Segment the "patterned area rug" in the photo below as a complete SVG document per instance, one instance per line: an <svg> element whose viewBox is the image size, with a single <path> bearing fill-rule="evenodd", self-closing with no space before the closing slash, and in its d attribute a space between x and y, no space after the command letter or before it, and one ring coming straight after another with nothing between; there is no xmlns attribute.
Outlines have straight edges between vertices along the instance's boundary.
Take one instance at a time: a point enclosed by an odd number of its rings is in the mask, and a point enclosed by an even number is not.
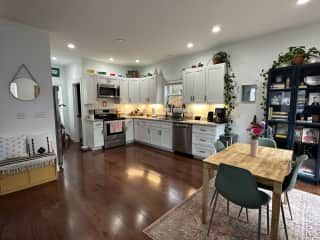
<svg viewBox="0 0 320 240"><path fill-rule="evenodd" d="M149 226L143 232L153 240L196 240L207 239L214 240L257 239L258 225L258 210L249 210L249 223L247 223L245 211L244 210L238 219L239 207L230 203L230 214L227 216L226 200L221 197L218 198L217 207L214 218L214 222L208 239L206 236L208 225L202 225L200 216L202 193L201 188L197 192L183 202L183 203L172 209ZM284 206L288 229L289 239L305 239L320 240L320 196L311 194L297 190L293 190L288 194L293 212L293 220L290 220L288 206ZM262 211L261 239L269 239L267 232L267 228L266 207ZM284 230L282 222L280 220L280 229L281 239L285 239ZM214 189L210 188L211 195ZM271 218L271 206L270 208L270 220ZM213 182L209 185L213 186Z"/></svg>

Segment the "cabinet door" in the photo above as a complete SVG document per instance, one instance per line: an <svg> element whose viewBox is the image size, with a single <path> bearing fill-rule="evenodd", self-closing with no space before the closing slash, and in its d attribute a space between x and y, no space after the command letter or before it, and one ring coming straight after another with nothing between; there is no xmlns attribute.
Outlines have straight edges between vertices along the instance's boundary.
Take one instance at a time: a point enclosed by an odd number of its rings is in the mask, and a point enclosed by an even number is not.
<svg viewBox="0 0 320 240"><path fill-rule="evenodd" d="M128 119L124 122L126 122L126 141L127 143L135 141L134 140L134 132L133 121L132 119Z"/></svg>
<svg viewBox="0 0 320 240"><path fill-rule="evenodd" d="M161 142L161 146L168 149L172 149L172 130L170 129L162 129L162 135Z"/></svg>
<svg viewBox="0 0 320 240"><path fill-rule="evenodd" d="M82 79L82 88L84 99L84 104L94 104L96 103L97 93L97 80L95 76L88 76Z"/></svg>
<svg viewBox="0 0 320 240"><path fill-rule="evenodd" d="M140 103L140 80L138 79L128 79L129 85L129 103Z"/></svg>
<svg viewBox="0 0 320 240"><path fill-rule="evenodd" d="M226 68L225 70L225 65L224 63L222 64L218 64L207 67L206 72L206 98L208 103L223 104L224 102L224 80Z"/></svg>
<svg viewBox="0 0 320 240"><path fill-rule="evenodd" d="M150 136L151 144L157 146L159 146L159 148L162 144L162 129L157 127L151 127L150 130Z"/></svg>
<svg viewBox="0 0 320 240"><path fill-rule="evenodd" d="M103 128L103 124L101 121L101 126L96 125L96 123L94 123L94 143L95 147L100 147L104 146L104 141Z"/></svg>
<svg viewBox="0 0 320 240"><path fill-rule="evenodd" d="M183 92L184 102L187 103L192 103L193 101L194 83L194 71L190 70L185 70L183 74L183 82L184 88Z"/></svg>
<svg viewBox="0 0 320 240"><path fill-rule="evenodd" d="M148 79L147 83L148 87L148 103L153 104L157 103L157 86L156 77L153 76L149 78Z"/></svg>
<svg viewBox="0 0 320 240"><path fill-rule="evenodd" d="M194 80L193 87L193 102L198 103L202 103L206 102L206 98L205 95L206 91L205 80L205 72L204 68L198 68L200 69L196 69L193 75L193 82Z"/></svg>
<svg viewBox="0 0 320 240"><path fill-rule="evenodd" d="M140 81L140 103L148 103L149 101L149 94L148 90L149 86L148 81L150 80L147 78L141 78Z"/></svg>
<svg viewBox="0 0 320 240"><path fill-rule="evenodd" d="M120 82L120 103L128 103L129 101L129 86L128 79L124 78L123 78L119 80Z"/></svg>

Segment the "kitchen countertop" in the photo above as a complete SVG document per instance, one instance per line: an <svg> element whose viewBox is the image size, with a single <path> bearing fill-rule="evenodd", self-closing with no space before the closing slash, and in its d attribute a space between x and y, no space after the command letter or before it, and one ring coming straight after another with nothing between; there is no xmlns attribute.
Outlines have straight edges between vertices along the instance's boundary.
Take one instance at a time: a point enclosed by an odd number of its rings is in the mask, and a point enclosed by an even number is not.
<svg viewBox="0 0 320 240"><path fill-rule="evenodd" d="M218 126L223 125L225 124L213 123L215 122L209 122L202 120L188 120L178 121L171 119L156 118L143 116L124 116L125 118L130 119L140 119L145 120L158 121L167 122L184 123L198 125L214 126Z"/></svg>

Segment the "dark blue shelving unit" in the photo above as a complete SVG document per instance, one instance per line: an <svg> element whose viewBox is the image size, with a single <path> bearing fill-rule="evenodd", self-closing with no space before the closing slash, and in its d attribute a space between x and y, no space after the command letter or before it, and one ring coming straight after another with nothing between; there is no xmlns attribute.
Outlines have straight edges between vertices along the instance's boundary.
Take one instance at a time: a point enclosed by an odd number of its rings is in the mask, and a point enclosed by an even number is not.
<svg viewBox="0 0 320 240"><path fill-rule="evenodd" d="M266 126L271 126L273 130L272 135L279 148L290 149L294 151L294 158L299 155L306 153L310 158L304 164L299 172L299 178L303 180L310 181L317 184L320 183L320 146L319 142L320 136L320 63L310 64L291 66L280 68L271 69L269 73L269 80L267 86L267 99ZM317 102L319 99L319 105Z"/></svg>

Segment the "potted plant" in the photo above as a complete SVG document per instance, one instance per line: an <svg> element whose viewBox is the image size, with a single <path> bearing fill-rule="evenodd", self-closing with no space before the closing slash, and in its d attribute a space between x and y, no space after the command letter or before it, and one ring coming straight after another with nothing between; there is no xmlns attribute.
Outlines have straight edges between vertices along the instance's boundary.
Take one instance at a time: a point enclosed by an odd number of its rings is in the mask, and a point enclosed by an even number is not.
<svg viewBox="0 0 320 240"><path fill-rule="evenodd" d="M300 46L298 47L289 47L289 53L292 57L291 62L293 65L300 65L304 63L306 58L309 56L307 56L306 47L304 46Z"/></svg>
<svg viewBox="0 0 320 240"><path fill-rule="evenodd" d="M213 65L214 64L226 63L228 61L228 57L229 57L227 53L222 51L223 52L219 52L214 55L212 61L213 61Z"/></svg>
<svg viewBox="0 0 320 240"><path fill-rule="evenodd" d="M251 138L250 150L250 154L252 157L256 157L257 156L258 148L259 141L258 140L264 133L264 128L263 124L255 123L257 122L252 122L248 128L247 127L247 131L249 135Z"/></svg>

